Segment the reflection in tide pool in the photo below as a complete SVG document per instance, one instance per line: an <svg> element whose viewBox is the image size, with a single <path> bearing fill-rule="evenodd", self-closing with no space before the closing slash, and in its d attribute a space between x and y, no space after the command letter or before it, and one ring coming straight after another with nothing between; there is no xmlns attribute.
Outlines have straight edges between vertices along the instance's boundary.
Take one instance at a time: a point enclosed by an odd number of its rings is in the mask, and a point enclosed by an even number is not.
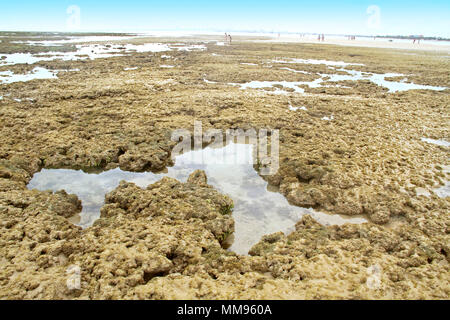
<svg viewBox="0 0 450 320"><path fill-rule="evenodd" d="M329 67L335 70L345 72L348 74L323 74L317 73L320 77L312 81L252 81L244 83L228 83L229 85L238 86L243 90L251 88L255 89L270 88L275 89L267 93L278 94L289 94L290 92L282 89L287 88L294 90L291 92L304 93L304 89L298 86L307 86L311 88L340 87L344 86L333 84L333 82L346 81L351 81L368 80L379 86L387 88L389 93L423 89L439 91L446 90L446 87L423 85L405 82L405 79L398 81L392 81L386 80L386 78L404 76L403 74L392 73L380 74L364 72L356 70L349 70L349 69ZM298 73L306 73L303 71L299 71L289 68L282 68L279 70L286 70ZM324 63L327 61L317 60L315 61L330 65L337 62ZM280 63L289 63L282 61L273 61ZM275 86L281 86L281 88Z"/></svg>
<svg viewBox="0 0 450 320"><path fill-rule="evenodd" d="M439 140L427 138L421 138L421 141L437 145L446 147L450 147L450 142L448 142L444 140Z"/></svg>
<svg viewBox="0 0 450 320"><path fill-rule="evenodd" d="M4 83L23 82L30 81L36 79L56 79L57 72L48 70L44 68L40 67L36 67L30 72L26 74L15 74L10 71L4 71L0 72L0 83Z"/></svg>
<svg viewBox="0 0 450 320"><path fill-rule="evenodd" d="M329 215L309 209L291 206L281 193L268 191L268 183L261 178L254 169L252 163L252 145L232 143L222 148L214 148L208 147L198 151L192 151L178 156L174 167L169 167L166 173L156 174L148 172L142 173L127 172L119 169L110 170L97 174L90 174L75 170L63 169L44 169L35 175L28 185L28 189L51 190L57 191L63 189L78 196L82 202L83 208L79 225L86 227L92 224L99 216L104 200L105 194L116 188L121 180L132 181L142 188L166 176L172 177L185 182L192 171L199 169L205 170L208 177L208 183L233 199L235 207L233 213L236 228L234 242L230 250L240 254L247 254L248 250L264 235L280 231L287 232L294 230L295 223L305 214L310 214L318 221L323 224L363 223L367 221L362 218L344 218L338 215Z"/></svg>

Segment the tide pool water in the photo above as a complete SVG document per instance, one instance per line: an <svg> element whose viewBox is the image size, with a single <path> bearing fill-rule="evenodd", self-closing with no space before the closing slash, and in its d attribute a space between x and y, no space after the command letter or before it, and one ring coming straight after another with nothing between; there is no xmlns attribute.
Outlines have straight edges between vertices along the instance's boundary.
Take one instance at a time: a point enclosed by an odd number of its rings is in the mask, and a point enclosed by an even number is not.
<svg viewBox="0 0 450 320"><path fill-rule="evenodd" d="M63 189L67 192L76 194L82 202L81 220L77 223L83 227L88 227L100 216L100 209L104 203L105 194L116 188L121 180L132 182L144 188L165 176L172 177L185 183L190 173L197 169L205 170L208 177L208 183L213 186L221 193L229 195L234 201L233 216L235 220L235 228L234 241L230 250L240 254L246 254L251 247L260 240L263 235L281 231L286 233L294 230L295 223L305 214L309 214L319 222L326 225L350 223L364 223L366 219L359 217L349 218L337 215L326 214L309 208L303 208L290 205L284 196L277 192L272 192L266 181L260 177L253 167L253 145L231 143L222 148L214 148L208 147L201 150L189 152L176 157L174 166L167 169L167 172L158 174L147 172L140 173L123 171L119 168L95 174L87 173L80 170L62 169L44 169L34 175L28 186L29 189L50 190L56 191Z"/></svg>

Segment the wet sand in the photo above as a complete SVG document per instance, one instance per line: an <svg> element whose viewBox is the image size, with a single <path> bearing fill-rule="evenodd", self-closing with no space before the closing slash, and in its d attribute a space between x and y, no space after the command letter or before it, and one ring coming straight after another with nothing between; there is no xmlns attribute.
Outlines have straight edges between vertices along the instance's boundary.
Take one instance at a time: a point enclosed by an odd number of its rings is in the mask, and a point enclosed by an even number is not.
<svg viewBox="0 0 450 320"><path fill-rule="evenodd" d="M390 42L389 39L377 38L375 40L372 38L364 38L360 37L353 40L348 40L342 37L326 36L324 42L318 42L317 37L283 36L279 38L273 36L266 40L252 40L258 42L287 43L295 43L326 44L344 46L357 47L378 48L408 50L430 51L450 53L450 41L432 41L422 40L413 44L413 40L397 39L393 39Z"/></svg>

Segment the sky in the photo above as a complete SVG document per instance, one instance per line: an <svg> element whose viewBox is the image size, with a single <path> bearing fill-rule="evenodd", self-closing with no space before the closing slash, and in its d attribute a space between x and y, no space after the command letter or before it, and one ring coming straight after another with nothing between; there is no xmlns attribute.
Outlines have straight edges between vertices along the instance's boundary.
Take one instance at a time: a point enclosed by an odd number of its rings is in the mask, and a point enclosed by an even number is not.
<svg viewBox="0 0 450 320"><path fill-rule="evenodd" d="M105 32L149 32L154 30L205 31L252 31L340 34L375 35L416 35L450 37L450 0L419 1L415 0L390 1L386 0L354 1L341 0L305 1L228 0L219 2L211 0L146 1L130 0L125 1L45 0L35 1L1 0L0 9L0 31L61 31L90 32L94 31Z"/></svg>

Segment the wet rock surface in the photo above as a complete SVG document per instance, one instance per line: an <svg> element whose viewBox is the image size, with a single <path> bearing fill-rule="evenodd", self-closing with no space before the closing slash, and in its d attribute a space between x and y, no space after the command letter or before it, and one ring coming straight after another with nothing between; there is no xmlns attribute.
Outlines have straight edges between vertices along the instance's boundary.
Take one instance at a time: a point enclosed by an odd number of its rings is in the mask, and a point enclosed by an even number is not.
<svg viewBox="0 0 450 320"><path fill-rule="evenodd" d="M340 73L322 65L292 64L288 67L310 74L295 73L268 62L280 57L324 59L365 64L346 68L377 73L403 73L414 83L450 87L448 72L449 61L436 53L406 57L400 52L378 49L288 44L261 44L238 42L232 46L206 45L209 50L196 52L170 51L171 61L161 57L164 53L132 53L125 57L80 61L57 61L39 62L33 65L56 69L63 67L81 71L61 74L55 79L0 85L0 142L0 298L100 299L245 298L369 298L446 299L449 295L449 231L448 198L440 198L432 191L447 182L448 147L425 143L421 138L448 139L449 90L439 91L419 90L389 93L384 88L362 81L352 83L351 88L305 88L305 94L274 95L259 89L242 90L227 84L254 81L312 81L315 73ZM53 193L26 189L26 184L40 168L83 168L87 170L118 167L132 171L157 171L171 165L171 151L175 143L169 140L172 130L182 128L192 130L194 120L201 120L205 129L254 128L280 129L280 169L276 175L266 177L292 204L313 207L331 213L367 216L372 222L360 225L321 226L305 215L292 233L267 235L251 249L251 256L240 256L223 249L225 240L233 231L232 200L209 187L204 173L195 172L185 184L167 177L145 189L124 182L107 196L101 218L91 227L83 230L66 220L81 210L79 199L62 191ZM67 269L74 264L80 268L81 289L69 289ZM306 110L289 111L289 106L305 106ZM18 65L13 68L28 71L32 66ZM418 194L419 187L429 192L429 197ZM174 64L175 68L158 68L164 64ZM135 70L123 71L128 67L140 67ZM257 63L259 67L240 63Z"/></svg>

